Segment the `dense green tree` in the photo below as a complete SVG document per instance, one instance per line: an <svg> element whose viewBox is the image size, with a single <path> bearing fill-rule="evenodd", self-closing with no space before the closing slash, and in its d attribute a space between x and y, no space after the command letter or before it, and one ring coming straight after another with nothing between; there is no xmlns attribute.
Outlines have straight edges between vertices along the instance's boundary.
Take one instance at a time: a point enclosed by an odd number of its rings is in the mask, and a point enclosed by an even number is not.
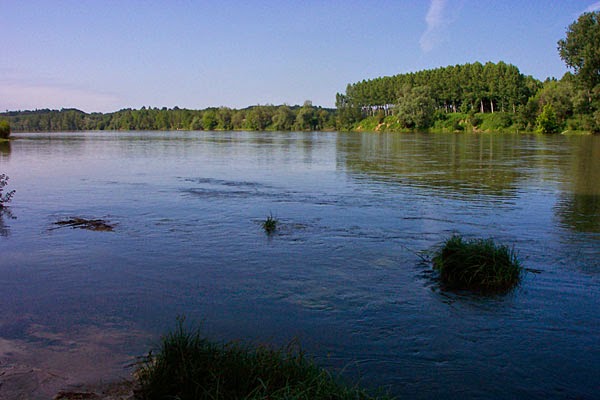
<svg viewBox="0 0 600 400"><path fill-rule="evenodd" d="M336 125L337 129L344 130L352 129L350 128L361 119L362 115L360 106L350 102L350 98L346 95L338 93L337 92L336 97L337 118ZM352 86L348 84L347 92L352 90Z"/></svg>
<svg viewBox="0 0 600 400"><path fill-rule="evenodd" d="M202 118L202 126L204 130L211 130L215 129L218 123L217 118L217 113L213 110L208 110L203 113Z"/></svg>
<svg viewBox="0 0 600 400"><path fill-rule="evenodd" d="M419 86L412 88L408 85L403 91L398 101L397 110L398 121L404 128L413 129L428 129L432 124L435 111L435 102L431 95L431 90L429 86Z"/></svg>
<svg viewBox="0 0 600 400"><path fill-rule="evenodd" d="M558 124L562 124L565 123L567 119L573 115L573 94L575 90L568 78L560 81L555 80L547 80L544 84L543 88L536 94L535 99L539 102L539 106L543 108L545 105L550 104L555 112Z"/></svg>
<svg viewBox="0 0 600 400"><path fill-rule="evenodd" d="M272 125L274 130L286 131L291 130L294 123L295 118L294 114L290 108L290 107L286 105L281 105L276 111L272 118Z"/></svg>
<svg viewBox="0 0 600 400"><path fill-rule="evenodd" d="M246 117L246 111L244 110L237 110L233 113L232 117L232 121L233 129L238 129L236 130L243 129L243 128Z"/></svg>
<svg viewBox="0 0 600 400"><path fill-rule="evenodd" d="M546 134L549 133L557 133L560 128L552 104L546 104L540 114L537 118L536 123L537 125L536 130L537 132Z"/></svg>
<svg viewBox="0 0 600 400"><path fill-rule="evenodd" d="M272 122L271 110L269 109L273 107L264 106L255 106L250 109L247 114L243 125L244 129L251 130L264 130L268 128Z"/></svg>
<svg viewBox="0 0 600 400"><path fill-rule="evenodd" d="M577 20L568 27L566 34L566 38L558 41L558 48L560 56L568 66L574 69L575 74L580 82L586 89L591 90L597 86L600 82L600 12L588 12L581 15Z"/></svg>
<svg viewBox="0 0 600 400"><path fill-rule="evenodd" d="M297 113L294 125L294 129L299 130L305 130L305 131L318 129L318 121L311 101L307 100L300 109Z"/></svg>
<svg viewBox="0 0 600 400"><path fill-rule="evenodd" d="M436 109L445 112L468 112L472 110L482 112L502 111L515 113L518 107L526 103L528 98L535 93L535 80L520 73L517 67L502 62L481 64L477 62L472 64L457 65L380 78L348 85L345 94L337 94L336 105L343 123L347 123L354 115L346 112L358 108L364 116L375 115L381 108L376 106L384 106L395 105L405 86L428 86Z"/></svg>
<svg viewBox="0 0 600 400"><path fill-rule="evenodd" d="M216 128L220 130L229 130L233 129L232 118L232 109L225 107L220 107L217 111L217 124Z"/></svg>
<svg viewBox="0 0 600 400"><path fill-rule="evenodd" d="M580 114L579 119L582 123L583 128L596 132L600 131L600 12L586 12L568 27L565 38L558 41L558 50L561 57L569 67L574 69L573 80L578 90L573 93L573 103L575 111Z"/></svg>

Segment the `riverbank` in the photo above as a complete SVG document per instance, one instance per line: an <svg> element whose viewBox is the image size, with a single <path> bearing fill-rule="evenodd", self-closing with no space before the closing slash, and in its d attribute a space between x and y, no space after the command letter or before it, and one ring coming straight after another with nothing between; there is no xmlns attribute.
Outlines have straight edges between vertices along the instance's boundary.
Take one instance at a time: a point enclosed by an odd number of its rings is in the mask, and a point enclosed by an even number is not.
<svg viewBox="0 0 600 400"><path fill-rule="evenodd" d="M135 385L132 376L133 369L138 355L126 350L136 348L141 344L150 342L151 336L130 327L107 324L61 330L52 328L21 319L2 323L3 332L13 331L14 335L0 338L0 398L4 400L45 400L49 399L64 400L80 399L117 400L132 399Z"/></svg>
<svg viewBox="0 0 600 400"><path fill-rule="evenodd" d="M535 126L524 126L516 121L513 114L501 112L491 113L481 113L471 114L458 112L437 115L436 119L429 128L417 129L406 128L395 115L385 116L372 116L362 119L354 124L350 130L354 132L397 133L409 133L417 131L423 131L431 133L508 133L543 134L537 131ZM565 126L552 133L567 135L592 135L594 132L578 129L576 124L573 126Z"/></svg>

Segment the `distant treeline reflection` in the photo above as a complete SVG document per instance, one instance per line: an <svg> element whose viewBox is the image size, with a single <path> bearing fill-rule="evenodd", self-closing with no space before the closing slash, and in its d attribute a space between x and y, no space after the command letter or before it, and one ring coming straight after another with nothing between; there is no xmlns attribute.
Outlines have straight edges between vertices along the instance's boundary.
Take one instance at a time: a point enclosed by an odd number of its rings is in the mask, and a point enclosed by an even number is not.
<svg viewBox="0 0 600 400"><path fill-rule="evenodd" d="M393 134L383 135L361 134L361 141L349 140L345 134L338 137L339 161L357 180L366 173L370 180L377 180L390 184L421 187L447 198L476 198L480 201L509 203L519 195L519 187L526 180L537 180L544 177L533 175L535 171L560 175L560 191L553 208L559 222L573 231L595 233L600 232L600 141L593 137L563 137L559 139L543 136L496 135L492 134L470 135L436 135L436 140L431 140L431 134ZM564 151L571 157L563 158L557 156Z"/></svg>
<svg viewBox="0 0 600 400"><path fill-rule="evenodd" d="M440 190L444 196L483 195L496 197L509 198L515 195L517 183L522 177L521 169L511 167L511 160L529 157L536 150L518 145L520 137L516 135L447 135L444 140L430 140L429 134L399 135L378 135L362 134L359 149L356 141L346 141L341 136L339 146L346 149L345 163L348 170L367 174L381 180L429 188L433 190Z"/></svg>

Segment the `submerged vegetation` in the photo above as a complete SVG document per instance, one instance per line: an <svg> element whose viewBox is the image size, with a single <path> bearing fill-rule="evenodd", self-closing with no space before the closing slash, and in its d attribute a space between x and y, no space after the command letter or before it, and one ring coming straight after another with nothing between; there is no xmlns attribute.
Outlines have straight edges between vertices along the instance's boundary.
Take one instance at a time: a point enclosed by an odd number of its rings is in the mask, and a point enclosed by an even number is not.
<svg viewBox="0 0 600 400"><path fill-rule="evenodd" d="M485 292L504 291L512 288L519 283L522 272L522 267L514 250L504 245L496 245L492 239L477 239L465 240L462 236L454 235L443 243L441 247L436 251L432 259L434 269L438 271L443 285L452 289L464 289Z"/></svg>
<svg viewBox="0 0 600 400"><path fill-rule="evenodd" d="M70 227L74 229L82 229L94 231L112 232L115 226L106 221L101 219L86 219L78 217L74 217L63 220L53 223L59 227Z"/></svg>
<svg viewBox="0 0 600 400"><path fill-rule="evenodd" d="M279 221L271 214L262 222L262 226L264 230L267 234L271 234L275 232L277 228Z"/></svg>
<svg viewBox="0 0 600 400"><path fill-rule="evenodd" d="M157 353L150 353L140 365L137 372L140 385L138 397L144 400L163 399L209 399L213 400L226 399L312 399L376 399L360 388L347 386L308 359L297 345L290 345L281 349L274 349L262 346L252 347L236 343L215 343L203 337L199 329L185 328L183 317L179 318L176 329L163 337Z"/></svg>

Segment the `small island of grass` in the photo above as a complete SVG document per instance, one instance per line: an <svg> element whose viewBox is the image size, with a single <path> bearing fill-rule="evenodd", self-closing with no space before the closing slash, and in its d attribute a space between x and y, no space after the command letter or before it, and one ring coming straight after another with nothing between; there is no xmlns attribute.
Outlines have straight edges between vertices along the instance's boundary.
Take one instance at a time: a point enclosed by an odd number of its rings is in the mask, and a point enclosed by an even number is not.
<svg viewBox="0 0 600 400"><path fill-rule="evenodd" d="M270 235L276 231L277 227L279 221L271 214L262 222L262 226L265 232Z"/></svg>
<svg viewBox="0 0 600 400"><path fill-rule="evenodd" d="M467 240L458 235L454 235L443 243L441 247L436 251L432 260L433 266L440 274L440 278L443 285L452 289L463 289L481 292L499 292L509 290L519 283L522 272L522 267L514 250L504 245L496 245L492 239L473 239Z"/></svg>

